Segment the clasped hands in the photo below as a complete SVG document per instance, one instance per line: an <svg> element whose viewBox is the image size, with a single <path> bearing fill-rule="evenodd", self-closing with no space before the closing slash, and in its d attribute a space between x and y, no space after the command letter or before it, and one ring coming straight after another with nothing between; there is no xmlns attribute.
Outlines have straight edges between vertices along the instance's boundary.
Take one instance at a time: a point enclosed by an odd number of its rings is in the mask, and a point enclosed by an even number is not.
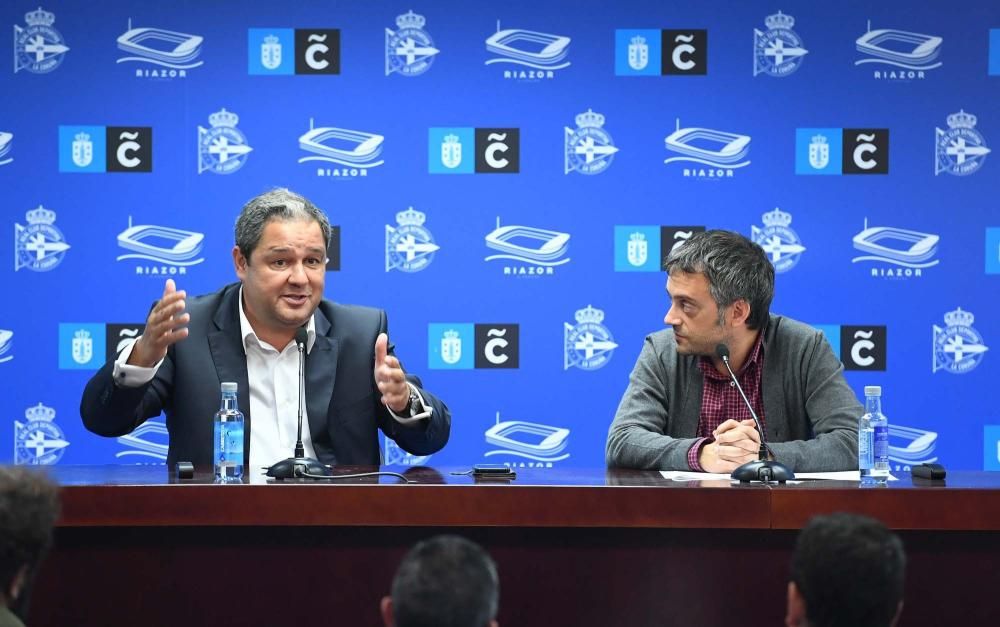
<svg viewBox="0 0 1000 627"><path fill-rule="evenodd" d="M744 463L757 460L759 456L760 443L760 435L755 426L755 422L751 419L740 421L729 419L722 423L713 433L714 441L703 446L699 454L699 463L704 471L714 473L730 473Z"/></svg>

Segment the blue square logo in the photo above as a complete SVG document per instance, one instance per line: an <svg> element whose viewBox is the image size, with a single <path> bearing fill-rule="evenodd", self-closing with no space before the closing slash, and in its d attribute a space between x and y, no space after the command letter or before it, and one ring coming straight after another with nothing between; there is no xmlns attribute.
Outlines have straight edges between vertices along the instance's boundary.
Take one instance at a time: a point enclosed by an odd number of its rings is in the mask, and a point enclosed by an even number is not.
<svg viewBox="0 0 1000 627"><path fill-rule="evenodd" d="M61 126L59 128L59 172L84 172L89 173L104 172L106 167L106 130L104 126Z"/></svg>
<svg viewBox="0 0 1000 627"><path fill-rule="evenodd" d="M106 356L106 329L104 324L94 323L59 323L59 369L69 369L96 370L104 364Z"/></svg>
<svg viewBox="0 0 1000 627"><path fill-rule="evenodd" d="M616 225L614 237L614 268L616 272L656 272L661 270L660 256L661 252L661 227L645 225L629 226Z"/></svg>
<svg viewBox="0 0 1000 627"><path fill-rule="evenodd" d="M841 329L840 325L811 325L815 328L822 331L831 347L835 356L840 360L841 350Z"/></svg>
<svg viewBox="0 0 1000 627"><path fill-rule="evenodd" d="M268 29L264 28L249 28L248 33L248 74L253 75L294 75L295 63L295 34L293 29L281 28Z"/></svg>
<svg viewBox="0 0 1000 627"><path fill-rule="evenodd" d="M474 368L475 346L475 338L474 325L470 323L430 323L428 327L428 363L430 369L470 369Z"/></svg>
<svg viewBox="0 0 1000 627"><path fill-rule="evenodd" d="M985 272L988 274L1000 274L1000 227L991 227L986 229L985 262Z"/></svg>
<svg viewBox="0 0 1000 627"><path fill-rule="evenodd" d="M838 128L798 128L796 134L795 173L805 175L841 175L842 157L842 130Z"/></svg>
<svg viewBox="0 0 1000 627"><path fill-rule="evenodd" d="M657 76L661 74L662 40L661 30L656 29L618 29L615 33L615 75L620 76Z"/></svg>
<svg viewBox="0 0 1000 627"><path fill-rule="evenodd" d="M1000 75L1000 29L991 29L989 36L989 51L988 74L994 76Z"/></svg>
<svg viewBox="0 0 1000 627"><path fill-rule="evenodd" d="M1000 425L984 425L984 470L991 471L1000 471Z"/></svg>
<svg viewBox="0 0 1000 627"><path fill-rule="evenodd" d="M429 129L428 142L428 171L433 174L469 174L474 172L475 164L475 129L470 127L459 127L453 128L433 127Z"/></svg>

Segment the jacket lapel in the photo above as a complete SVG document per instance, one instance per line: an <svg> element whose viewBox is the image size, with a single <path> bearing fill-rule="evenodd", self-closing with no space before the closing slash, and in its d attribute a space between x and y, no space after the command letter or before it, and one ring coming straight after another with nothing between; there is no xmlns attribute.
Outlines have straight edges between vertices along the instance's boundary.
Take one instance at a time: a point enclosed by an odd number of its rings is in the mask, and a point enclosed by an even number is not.
<svg viewBox="0 0 1000 627"><path fill-rule="evenodd" d="M319 308L314 312L315 322L315 341L306 359L305 376L306 403L310 432L314 434L320 433L328 428L327 419L335 382L339 350L339 342L333 335L332 325Z"/></svg>

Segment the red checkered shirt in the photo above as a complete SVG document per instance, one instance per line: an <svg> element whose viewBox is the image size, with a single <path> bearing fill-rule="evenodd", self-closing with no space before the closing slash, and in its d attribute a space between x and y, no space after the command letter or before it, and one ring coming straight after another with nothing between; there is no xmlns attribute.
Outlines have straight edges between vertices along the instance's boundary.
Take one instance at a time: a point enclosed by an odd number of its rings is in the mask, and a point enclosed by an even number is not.
<svg viewBox="0 0 1000 627"><path fill-rule="evenodd" d="M699 463L699 455L703 446L713 441L712 433L727 419L733 419L739 421L752 419L750 412L728 374L718 373L710 357L701 356L698 365L704 376L702 404L697 433L698 439L688 451L687 460L691 470L700 472L704 470ZM747 360L736 375L742 387L759 418L762 428L766 428L764 415L761 402L762 376L764 356L762 346L763 331L761 330Z"/></svg>

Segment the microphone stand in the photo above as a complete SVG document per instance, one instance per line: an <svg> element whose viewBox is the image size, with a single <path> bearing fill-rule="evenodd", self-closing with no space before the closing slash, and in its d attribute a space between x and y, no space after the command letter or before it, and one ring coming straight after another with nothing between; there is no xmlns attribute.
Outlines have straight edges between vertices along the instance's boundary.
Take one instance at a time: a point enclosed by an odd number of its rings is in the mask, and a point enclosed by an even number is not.
<svg viewBox="0 0 1000 627"><path fill-rule="evenodd" d="M299 356L299 383L297 440L295 445L294 456L278 462L268 468L266 475L278 479L330 477L334 474L331 469L317 460L305 456L304 445L302 439L303 411L304 403L304 371L305 349L307 338L307 332L303 326L297 330L295 339Z"/></svg>
<svg viewBox="0 0 1000 627"><path fill-rule="evenodd" d="M734 384L750 412L761 438L761 443L758 454L758 460L745 463L735 469L731 474L731 478L736 479L743 483L754 481L786 483L784 482L794 479L794 473L785 465L775 460L767 460L769 449L767 445L765 432L752 406L729 363L729 348L723 344L719 344L716 349L716 353L722 360Z"/></svg>

